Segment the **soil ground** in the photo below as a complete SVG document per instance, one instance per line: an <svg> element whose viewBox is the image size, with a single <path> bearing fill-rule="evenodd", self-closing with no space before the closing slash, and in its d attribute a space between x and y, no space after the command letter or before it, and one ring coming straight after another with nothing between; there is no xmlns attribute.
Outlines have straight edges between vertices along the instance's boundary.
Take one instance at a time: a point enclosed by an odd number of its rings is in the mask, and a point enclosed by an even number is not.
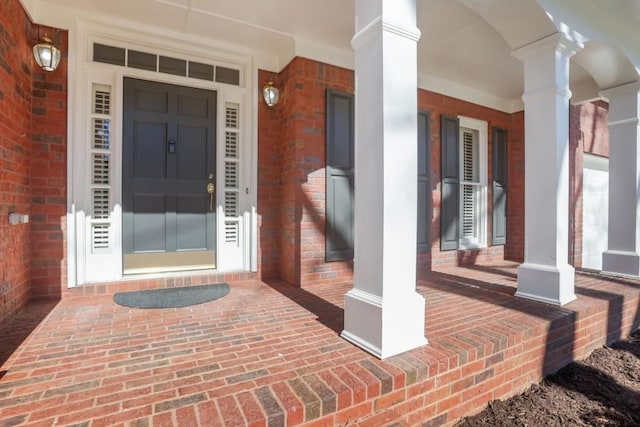
<svg viewBox="0 0 640 427"><path fill-rule="evenodd" d="M618 342L610 346L597 349L585 360L573 363L547 378L540 384L534 385L521 394L505 401L493 401L479 414L463 419L455 427L499 426L640 426L640 331L636 331L627 339Z"/></svg>

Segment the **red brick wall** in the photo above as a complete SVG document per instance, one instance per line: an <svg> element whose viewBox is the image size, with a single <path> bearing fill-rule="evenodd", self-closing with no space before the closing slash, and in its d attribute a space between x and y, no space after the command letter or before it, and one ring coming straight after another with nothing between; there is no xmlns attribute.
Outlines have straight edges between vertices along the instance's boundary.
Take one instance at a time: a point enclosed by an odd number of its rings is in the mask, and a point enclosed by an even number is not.
<svg viewBox="0 0 640 427"><path fill-rule="evenodd" d="M67 75L66 66L67 34L63 31L54 31L31 23L18 0L0 0L2 13L0 17L0 326L22 309L31 298L60 296L62 284L66 282L65 272L63 227L66 209L66 123ZM56 72L45 72L38 67L32 55L32 47L39 35L49 35L65 56ZM29 224L8 225L9 212L31 215Z"/></svg>
<svg viewBox="0 0 640 427"><path fill-rule="evenodd" d="M277 278L280 274L280 209L281 199L280 194L281 182L281 163L282 151L280 145L281 128L280 123L280 107L268 107L261 96L258 105L258 186L259 190L257 195L258 203L258 223L259 233L258 264L260 278ZM260 70L259 77L259 87L262 88L269 80L276 77L269 73ZM279 88L283 87L278 80L274 80L274 84Z"/></svg>
<svg viewBox="0 0 640 427"><path fill-rule="evenodd" d="M33 69L32 112L32 152L31 170L32 192L31 242L32 294L32 298L48 298L60 296L67 283L66 264L66 231L67 145L67 32L41 27L40 33L51 35L55 45L62 50L62 59L57 69L52 72L46 72L36 65Z"/></svg>
<svg viewBox="0 0 640 427"><path fill-rule="evenodd" d="M300 101L296 93L296 59L282 71L279 80L281 91L281 97L279 105L281 122L280 147L281 152L280 175L281 173L279 222L280 242L280 258L279 263L280 277L288 282L296 285L300 285L300 220L298 164L300 147L303 143L302 139L298 139L296 135L296 125L301 114L296 111L297 105Z"/></svg>
<svg viewBox="0 0 640 427"><path fill-rule="evenodd" d="M352 278L352 262L324 263L325 241L324 237L325 223L325 92L327 88L345 92L353 92L353 72L302 58L295 58L277 77L277 83L280 89L280 103L269 111L262 101L259 110L259 123L268 127L259 127L259 159L272 167L279 164L279 175L265 167L259 171L259 195L264 191L268 194L260 197L258 210L261 216L261 229L260 244L262 249L277 246L278 264L276 269L272 259L265 259L263 277L277 276L296 286L311 284L343 282ZM273 182L277 178L279 186L279 196L275 201ZM277 209L278 221L269 213L270 209ZM261 86L269 75L260 73ZM280 128L279 137L274 130ZM269 234L262 235L263 230Z"/></svg>
<svg viewBox="0 0 640 427"><path fill-rule="evenodd" d="M336 283L353 280L353 267L351 261L325 263L326 180L325 179L326 155L326 138L325 134L326 114L326 88L353 94L354 86L354 77L352 71L300 58L294 61L296 79L295 94L297 101L296 114L301 114L296 131L296 141L304 141L297 151L297 176L299 184L298 191L300 214L300 285L328 283Z"/></svg>
<svg viewBox="0 0 640 427"><path fill-rule="evenodd" d="M503 258L522 259L524 239L523 226L524 153L523 149L524 117L522 113L508 114L423 90L418 90L419 108L431 113L432 180L434 187L433 197L432 252L418 255L419 272L430 271L433 263L436 269L463 263ZM353 93L353 71L302 58L296 58L275 78L282 94L279 104L269 110L261 100L259 110L259 186L260 242L263 277L277 276L297 286L325 283L336 283L352 280L352 262L325 262L325 168L326 164L325 141L325 92L326 88ZM467 116L488 121L490 126L504 127L509 133L509 165L508 242L506 247L498 246L475 251L439 251L440 164L440 114ZM260 85L264 84L271 75L260 72ZM491 221L488 221L488 241L491 242ZM491 131L489 137L489 152L491 152ZM276 196L276 185L280 191Z"/></svg>
<svg viewBox="0 0 640 427"><path fill-rule="evenodd" d="M30 224L9 225L8 217L11 212L30 214L30 197L31 189L29 176L31 149L30 137L32 56L29 38L31 25L18 0L0 0L0 90L0 326L25 306L30 297L29 259L30 255Z"/></svg>
<svg viewBox="0 0 640 427"><path fill-rule="evenodd" d="M512 124L509 130L508 145L507 221L507 239L505 247L505 258L513 261L522 262L524 258L524 215L525 160L524 111L512 114Z"/></svg>
<svg viewBox="0 0 640 427"><path fill-rule="evenodd" d="M570 228L573 232L570 237L569 248L569 263L577 267L581 267L583 234L583 175L584 153L592 154L605 157L609 157L609 135L607 126L608 116L608 103L601 101L596 101L575 106L570 106L570 155L569 159L570 191Z"/></svg>
<svg viewBox="0 0 640 427"><path fill-rule="evenodd" d="M523 134L524 121L521 113L509 114L439 94L423 90L418 90L418 105L421 110L428 111L431 115L431 144L432 166L431 170L433 211L431 230L432 240L431 253L418 254L418 270L420 275L431 269L436 270L462 264L472 264L478 262L487 262L493 259L504 259L505 255L514 259L521 257L524 234L518 231L518 227L523 227L523 216L524 202L523 198L524 180L523 168L524 160ZM489 247L477 250L440 251L440 209L441 155L440 122L441 115L464 116L488 122L489 133L488 138L488 149L487 240ZM508 202L507 221L507 246L491 246L492 236L492 192L491 187L492 165L492 126L506 129L508 133L508 179L507 198Z"/></svg>

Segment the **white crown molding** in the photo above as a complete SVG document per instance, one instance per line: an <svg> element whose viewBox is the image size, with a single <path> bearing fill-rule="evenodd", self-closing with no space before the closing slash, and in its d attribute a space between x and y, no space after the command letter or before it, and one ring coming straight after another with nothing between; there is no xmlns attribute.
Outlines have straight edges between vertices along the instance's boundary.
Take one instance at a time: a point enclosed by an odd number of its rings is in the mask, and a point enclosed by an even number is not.
<svg viewBox="0 0 640 427"><path fill-rule="evenodd" d="M343 49L302 38L288 38L280 34L279 45L267 53L244 46L216 41L213 45L211 39L204 37L164 30L156 27L139 24L134 25L129 21L110 16L77 11L62 7L53 7L50 3L37 0L21 0L33 10L37 11L36 16L47 17L42 23L62 28L77 29L78 22L91 26L92 33L108 35L112 39L121 37L126 40L138 39L146 45L155 46L162 50L181 51L188 45L190 53L211 56L218 52L224 52L227 59L231 56L243 57L252 56L254 65L260 69L275 73L281 72L296 56L302 57L351 70L355 69L355 57L352 49ZM520 99L507 99L460 84L427 74L418 74L418 87L427 90L501 111L511 113L523 110L524 106ZM381 19L371 23L381 31L384 29L397 30L406 36L419 37L419 32L406 32L407 28L389 24L385 26Z"/></svg>
<svg viewBox="0 0 640 427"><path fill-rule="evenodd" d="M504 98L453 82L431 75L422 73L418 75L418 87L422 89L465 101L510 114L524 110L524 102L520 99L512 99Z"/></svg>
<svg viewBox="0 0 640 427"><path fill-rule="evenodd" d="M351 49L342 49L322 44L306 39L296 38L295 43L295 56L298 56L315 60L328 64L352 70L355 68L355 60L354 51Z"/></svg>

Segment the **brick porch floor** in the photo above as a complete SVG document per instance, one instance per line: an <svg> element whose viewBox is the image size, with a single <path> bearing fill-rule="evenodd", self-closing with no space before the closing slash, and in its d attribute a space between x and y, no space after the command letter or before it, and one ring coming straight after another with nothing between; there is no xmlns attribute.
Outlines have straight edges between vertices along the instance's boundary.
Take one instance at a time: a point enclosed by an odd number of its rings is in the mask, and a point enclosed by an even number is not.
<svg viewBox="0 0 640 427"><path fill-rule="evenodd" d="M510 396L575 358L582 358L603 343L614 341L640 326L640 282L581 273L576 276L578 299L562 309L514 297L516 263L501 263L491 266L452 269L446 273L431 273L428 281L421 281L417 289L426 299L426 332L430 345L381 361L338 338L343 322L343 298L350 284L295 289L280 282L232 281L230 295L216 301L183 309L135 310L114 305L111 295L67 296L59 302L34 302L0 333L0 426L101 425L272 426L301 424L329 426L351 424L367 426L452 424L461 416L480 410L489 400Z"/></svg>

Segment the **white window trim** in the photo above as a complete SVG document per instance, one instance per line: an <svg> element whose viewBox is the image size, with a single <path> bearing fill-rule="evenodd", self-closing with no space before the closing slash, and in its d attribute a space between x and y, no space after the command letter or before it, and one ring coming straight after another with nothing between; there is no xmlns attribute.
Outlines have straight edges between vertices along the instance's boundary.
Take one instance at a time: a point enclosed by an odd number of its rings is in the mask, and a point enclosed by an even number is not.
<svg viewBox="0 0 640 427"><path fill-rule="evenodd" d="M225 251L221 237L224 231L223 192L217 192L217 273L257 270L257 190L257 132L253 129L257 124L257 97L255 92L258 74L254 59L248 55L235 55L215 48L199 49L186 42L169 38L159 41L157 37L115 27L86 22L78 22L70 32L70 45L76 48L69 53L68 166L68 208L67 213L68 287L89 283L186 275L191 272L145 274L125 276L122 269L121 214L121 149L122 81L125 76L217 91L218 96L217 153L217 170L224 171L224 109L227 102L239 103L243 111L239 130L243 135L239 199L241 247L233 255ZM111 87L112 115L112 164L111 237L110 250L96 256L88 251L90 237L86 228L90 208L88 204L90 191L86 182L88 162L87 142L90 135L88 127L92 83L106 84ZM145 50L161 54L167 49L169 54L179 51L179 57L225 65L232 64L241 68L241 87L158 73L91 62L92 42L136 48L141 45ZM223 173L217 173L217 187L222 189ZM193 274L206 274L206 269ZM105 34L118 34L117 38ZM162 43L166 48L158 48Z"/></svg>
<svg viewBox="0 0 640 427"><path fill-rule="evenodd" d="M479 200L478 221L477 225L478 229L478 238L472 240L461 237L459 239L459 249L475 249L487 247L487 218L488 214L487 203L488 167L488 123L484 121L462 116L458 116L460 129L467 128L478 132L478 155L479 177ZM465 182L462 179L462 174L460 174L460 189ZM460 169L462 168L460 159L459 158ZM462 197L462 191L460 191L460 200ZM459 223L461 227L461 217ZM461 209L463 204L460 202Z"/></svg>

